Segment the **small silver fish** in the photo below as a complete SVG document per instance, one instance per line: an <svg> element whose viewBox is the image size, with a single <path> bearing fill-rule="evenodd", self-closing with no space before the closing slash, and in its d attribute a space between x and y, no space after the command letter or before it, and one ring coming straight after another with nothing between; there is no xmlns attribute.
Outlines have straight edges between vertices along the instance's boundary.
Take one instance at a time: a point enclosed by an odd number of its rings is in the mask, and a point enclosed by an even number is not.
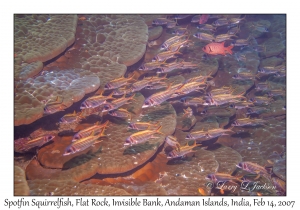
<svg viewBox="0 0 300 210"><path fill-rule="evenodd" d="M193 35L193 36L201 40L208 41L212 42L215 41L215 37L213 35L205 33L199 32Z"/></svg>
<svg viewBox="0 0 300 210"><path fill-rule="evenodd" d="M208 24L203 24L205 25L200 24L202 25L197 26L197 28L205 31L210 31L214 32L216 29L216 27L212 25Z"/></svg>
<svg viewBox="0 0 300 210"><path fill-rule="evenodd" d="M257 114L259 115L263 113L268 112L269 110L263 107L252 107L247 109L247 113L245 114L250 115Z"/></svg>
<svg viewBox="0 0 300 210"><path fill-rule="evenodd" d="M198 23L200 19L201 15L196 15L192 18L191 22L194 23Z"/></svg>
<svg viewBox="0 0 300 210"><path fill-rule="evenodd" d="M249 119L251 118L244 118L242 119L238 119L234 121L231 125L232 126L244 127L251 126L263 125L267 122L264 120L255 118Z"/></svg>
<svg viewBox="0 0 300 210"><path fill-rule="evenodd" d="M255 75L254 75L250 73L238 73L240 74L236 74L231 78L238 80L255 80Z"/></svg>
<svg viewBox="0 0 300 210"><path fill-rule="evenodd" d="M163 91L153 94L150 96L145 100L143 105L142 108L145 108L153 106L158 105L169 99L172 95L173 93L174 95L175 90L172 89L171 84L169 84L168 88L164 91Z"/></svg>
<svg viewBox="0 0 300 210"><path fill-rule="evenodd" d="M228 19L226 18L219 18L221 19L216 19L218 20L214 21L213 25L216 26L222 26L230 24L229 23Z"/></svg>
<svg viewBox="0 0 300 210"><path fill-rule="evenodd" d="M170 20L166 18L155 18L157 19L153 20L152 24L155 25L166 25Z"/></svg>
<svg viewBox="0 0 300 210"><path fill-rule="evenodd" d="M40 147L50 141L54 139L56 137L53 135L43 135L45 136L41 136L34 139L28 140L28 141L24 143L24 148L26 148L25 150L27 151L32 148L36 147Z"/></svg>
<svg viewBox="0 0 300 210"><path fill-rule="evenodd" d="M160 131L162 127L161 125L160 127L155 130L148 130L140 131L129 136L126 140L124 145L126 146L129 145L139 144L144 142L148 140L149 139L154 137L153 135L157 133L159 134L166 135Z"/></svg>
<svg viewBox="0 0 300 210"><path fill-rule="evenodd" d="M63 154L63 156L65 156L77 153L82 151L86 149L95 144L98 139L102 136L103 136L104 128L101 134L95 136L93 131L91 135L87 137L83 138L80 139L76 141L71 143L65 150ZM100 140L99 142L101 142Z"/></svg>

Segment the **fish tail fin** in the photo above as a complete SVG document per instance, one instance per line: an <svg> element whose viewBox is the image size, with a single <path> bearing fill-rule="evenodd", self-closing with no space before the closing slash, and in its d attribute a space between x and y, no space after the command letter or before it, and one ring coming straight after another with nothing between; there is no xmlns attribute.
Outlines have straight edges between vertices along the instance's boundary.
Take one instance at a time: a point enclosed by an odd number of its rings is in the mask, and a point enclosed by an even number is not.
<svg viewBox="0 0 300 210"><path fill-rule="evenodd" d="M174 52L174 54L178 54L182 55L184 54L178 51L181 49L178 49L178 50Z"/></svg>
<svg viewBox="0 0 300 210"><path fill-rule="evenodd" d="M109 120L107 120L103 125L103 127L107 127L108 123L109 125ZM99 122L99 121L98 120L98 122Z"/></svg>
<svg viewBox="0 0 300 210"><path fill-rule="evenodd" d="M156 126L160 125L160 124L159 120L158 122L153 125Z"/></svg>
<svg viewBox="0 0 300 210"><path fill-rule="evenodd" d="M99 135L99 137L106 136L104 133L104 132L106 128L105 126Z"/></svg>
<svg viewBox="0 0 300 210"><path fill-rule="evenodd" d="M232 55L232 53L233 53L231 49L235 46L233 45L231 45L227 47L226 50L228 53Z"/></svg>
<svg viewBox="0 0 300 210"><path fill-rule="evenodd" d="M133 72L132 76L127 79L129 80L133 79L134 75L135 77L135 72Z"/></svg>
<svg viewBox="0 0 300 210"><path fill-rule="evenodd" d="M162 79L167 79L167 74L166 74L162 77L160 78Z"/></svg>
<svg viewBox="0 0 300 210"><path fill-rule="evenodd" d="M192 147L197 146L198 146L196 142L196 140L194 140L194 143L190 146L194 146Z"/></svg>
<svg viewBox="0 0 300 210"><path fill-rule="evenodd" d="M207 79L209 78L212 79L214 77L211 76L213 72L214 71L210 71L208 75L207 76L206 75Z"/></svg>
<svg viewBox="0 0 300 210"><path fill-rule="evenodd" d="M261 74L259 73L255 75L255 79L256 78L260 80L261 78Z"/></svg>
<svg viewBox="0 0 300 210"><path fill-rule="evenodd" d="M235 127L233 126L229 127L228 130L230 132L234 132L235 133L232 129Z"/></svg>
<svg viewBox="0 0 300 210"><path fill-rule="evenodd" d="M175 81L174 81L170 83L169 84L166 90L170 90Z"/></svg>
<svg viewBox="0 0 300 210"><path fill-rule="evenodd" d="M112 91L107 97L107 99L114 99L113 95L114 93L114 91ZM102 96L103 91L101 94Z"/></svg>
<svg viewBox="0 0 300 210"><path fill-rule="evenodd" d="M163 135L166 135L160 131L162 127L163 126L159 126L156 130L156 131L154 132L159 133Z"/></svg>
<svg viewBox="0 0 300 210"><path fill-rule="evenodd" d="M134 98L136 94L133 94L130 98L130 100L136 101Z"/></svg>
<svg viewBox="0 0 300 210"><path fill-rule="evenodd" d="M105 90L100 89L94 94L97 95L101 95L102 97L102 95L104 91Z"/></svg>

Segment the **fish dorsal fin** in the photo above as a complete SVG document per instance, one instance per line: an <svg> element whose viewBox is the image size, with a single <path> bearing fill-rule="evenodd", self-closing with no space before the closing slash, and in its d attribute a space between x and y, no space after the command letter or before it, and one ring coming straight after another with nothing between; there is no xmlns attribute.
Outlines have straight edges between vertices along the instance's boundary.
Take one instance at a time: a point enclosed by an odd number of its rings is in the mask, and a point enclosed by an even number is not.
<svg viewBox="0 0 300 210"><path fill-rule="evenodd" d="M74 109L73 115L76 115L76 111Z"/></svg>
<svg viewBox="0 0 300 210"><path fill-rule="evenodd" d="M225 41L219 44L223 45L221 46L224 46L225 42Z"/></svg>

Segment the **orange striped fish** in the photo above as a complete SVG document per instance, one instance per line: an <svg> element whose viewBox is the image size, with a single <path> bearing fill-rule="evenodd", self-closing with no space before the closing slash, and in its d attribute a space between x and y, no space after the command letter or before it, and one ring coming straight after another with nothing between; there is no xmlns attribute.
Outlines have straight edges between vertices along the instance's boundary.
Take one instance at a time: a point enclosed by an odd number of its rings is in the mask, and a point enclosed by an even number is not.
<svg viewBox="0 0 300 210"><path fill-rule="evenodd" d="M222 55L226 55L226 53L228 53L232 55L232 51L230 50L235 46L231 45L227 47L224 47L224 43L226 42L221 42L223 43L212 43L208 44L202 48L203 51L208 54L213 55L217 55L221 54Z"/></svg>
<svg viewBox="0 0 300 210"><path fill-rule="evenodd" d="M160 132L160 130L162 127L161 125L158 129L154 130L146 130L138 132L133 134L127 138L124 145L130 145L142 143L153 137L154 134L157 133L164 135L165 135L164 133Z"/></svg>
<svg viewBox="0 0 300 210"><path fill-rule="evenodd" d="M44 112L45 116L47 114L52 114L60 111L64 111L65 108L67 108L67 106L61 103L62 104L47 104L44 108Z"/></svg>
<svg viewBox="0 0 300 210"><path fill-rule="evenodd" d="M196 147L201 146L199 143L197 146L196 141L194 141L193 145L189 146L187 142L185 146L181 146L179 149L179 151L173 150L172 151L168 153L167 159L180 158L178 157L182 158L189 157L193 156L196 151L192 150L192 149Z"/></svg>
<svg viewBox="0 0 300 210"><path fill-rule="evenodd" d="M131 114L125 109L119 108L121 109L113 110L109 111L108 113L109 115L121 118L127 118L131 120Z"/></svg>
<svg viewBox="0 0 300 210"><path fill-rule="evenodd" d="M150 96L145 100L143 105L142 108L145 108L161 104L162 103L168 99L172 96L176 89L172 89L171 84L173 83L171 83L165 91L160 92L153 94Z"/></svg>
<svg viewBox="0 0 300 210"><path fill-rule="evenodd" d="M155 62L160 61L160 62L168 60L170 58L176 58L178 57L174 55L176 54L180 54L181 55L183 54L179 52L179 48L177 51L171 52L173 51L168 51L162 52L156 55L152 60L152 62Z"/></svg>
<svg viewBox="0 0 300 210"><path fill-rule="evenodd" d="M75 109L73 113L70 113L63 116L60 120L60 123L70 123L77 122L81 121L81 119L85 117L82 116L82 112L80 113L76 113Z"/></svg>
<svg viewBox="0 0 300 210"><path fill-rule="evenodd" d="M71 143L65 150L63 154L63 156L65 156L70 155L75 153L80 152L95 144L99 137L104 136L103 134L104 132L104 128L100 134L95 136L93 131L90 136L83 138ZM102 141L97 141L100 142Z"/></svg>
<svg viewBox="0 0 300 210"><path fill-rule="evenodd" d="M115 89L125 85L129 82L128 81L132 80L134 76L134 73L132 76L128 78L124 78L124 76L123 76L120 78L119 78L112 80L105 85L104 88L106 90Z"/></svg>
<svg viewBox="0 0 300 210"><path fill-rule="evenodd" d="M106 100L111 99L115 99L112 97L113 93L111 93L111 94L107 96L103 96L102 93L103 93L102 91L100 95L95 95L88 98L81 104L80 109L94 108L99 106L107 102L106 101Z"/></svg>
<svg viewBox="0 0 300 210"><path fill-rule="evenodd" d="M84 138L89 136L94 132L95 134L100 133L104 130L104 127L105 129L109 122L110 121L106 121L104 124L100 124L99 126L98 122L94 125L85 129L82 130L75 134L73 138L72 142L77 141L79 139Z"/></svg>
<svg viewBox="0 0 300 210"><path fill-rule="evenodd" d="M116 99L110 103L105 104L103 109L102 112L110 111L116 109L117 109L123 105L128 103L129 100L134 100L135 95L130 96L132 97L128 97L126 98L124 93L123 97Z"/></svg>
<svg viewBox="0 0 300 210"><path fill-rule="evenodd" d="M133 123L130 123L128 127L128 129L141 130L154 130L155 127L155 130L158 128L156 127L160 125L160 122L158 122L155 124L153 124L145 122L137 122Z"/></svg>
<svg viewBox="0 0 300 210"><path fill-rule="evenodd" d="M166 137L165 140L166 143L177 151L180 152L180 146L179 142L178 142L176 137L174 136L169 135L169 136Z"/></svg>
<svg viewBox="0 0 300 210"><path fill-rule="evenodd" d="M186 83L179 87L175 92L175 94L181 95L185 95L191 92L195 91L199 91L204 89L206 87L202 87L200 86L205 85L205 83L199 82L188 82L190 83Z"/></svg>
<svg viewBox="0 0 300 210"><path fill-rule="evenodd" d="M56 137L53 135L44 135L46 136L41 136L31 140L27 141L24 145L25 148L27 148L27 150L34 147L40 147L50 141L54 139Z"/></svg>

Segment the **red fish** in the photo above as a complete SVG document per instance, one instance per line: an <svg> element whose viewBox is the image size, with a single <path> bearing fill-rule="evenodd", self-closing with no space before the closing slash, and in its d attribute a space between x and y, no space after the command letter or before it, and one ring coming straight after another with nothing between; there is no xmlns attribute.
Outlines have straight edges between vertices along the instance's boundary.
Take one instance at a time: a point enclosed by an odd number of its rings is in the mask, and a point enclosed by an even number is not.
<svg viewBox="0 0 300 210"><path fill-rule="evenodd" d="M199 22L199 24L202 24L206 23L209 17L209 15L205 14L207 15L201 15Z"/></svg>
<svg viewBox="0 0 300 210"><path fill-rule="evenodd" d="M227 47L224 47L224 43L226 42L221 42L223 43L212 43L208 44L202 48L203 51L208 54L212 55L216 55L220 54L222 55L226 55L226 53L228 53L232 55L232 51L230 50L235 46L231 45Z"/></svg>

